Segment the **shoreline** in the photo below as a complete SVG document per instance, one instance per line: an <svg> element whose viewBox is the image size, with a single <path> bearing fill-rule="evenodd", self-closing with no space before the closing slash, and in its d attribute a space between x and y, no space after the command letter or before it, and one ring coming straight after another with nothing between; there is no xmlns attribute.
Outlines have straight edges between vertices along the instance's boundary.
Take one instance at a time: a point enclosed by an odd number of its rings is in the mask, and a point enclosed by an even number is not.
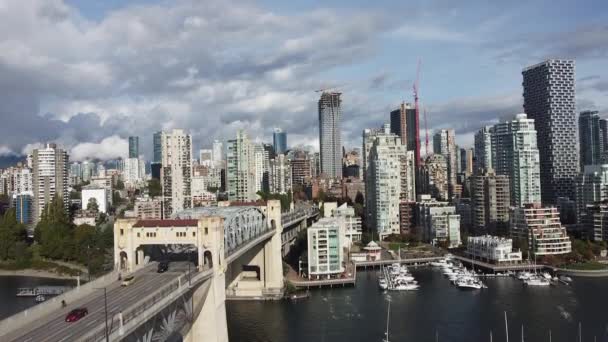
<svg viewBox="0 0 608 342"><path fill-rule="evenodd" d="M28 277L47 278L51 279L72 280L76 280L76 277L63 274L54 273L46 270L28 269L14 270L10 270L0 269L0 276L17 276Z"/></svg>

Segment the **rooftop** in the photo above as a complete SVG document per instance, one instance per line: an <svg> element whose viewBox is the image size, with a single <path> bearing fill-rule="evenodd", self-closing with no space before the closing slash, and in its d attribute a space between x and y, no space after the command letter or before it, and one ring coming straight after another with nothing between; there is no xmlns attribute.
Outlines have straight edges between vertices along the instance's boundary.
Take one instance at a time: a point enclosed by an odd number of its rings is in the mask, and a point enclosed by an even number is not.
<svg viewBox="0 0 608 342"><path fill-rule="evenodd" d="M148 220L138 220L133 226L133 228L147 228L160 227L164 228L171 227L190 227L198 225L198 220L190 219L175 219L167 220L152 219Z"/></svg>

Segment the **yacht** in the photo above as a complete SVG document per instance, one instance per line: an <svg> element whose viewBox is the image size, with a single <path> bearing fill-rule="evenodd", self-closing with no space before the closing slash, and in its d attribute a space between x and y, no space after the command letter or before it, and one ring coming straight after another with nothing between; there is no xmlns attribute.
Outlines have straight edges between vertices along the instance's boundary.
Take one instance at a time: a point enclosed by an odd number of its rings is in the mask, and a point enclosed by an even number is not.
<svg viewBox="0 0 608 342"><path fill-rule="evenodd" d="M405 283L400 283L395 286L394 289L400 291L408 291L417 290L419 287L420 286L414 283L404 282Z"/></svg>
<svg viewBox="0 0 608 342"><path fill-rule="evenodd" d="M430 266L438 267L442 267L448 265L450 265L449 264L446 259L441 259L438 261L434 261L430 263L432 265Z"/></svg>
<svg viewBox="0 0 608 342"><path fill-rule="evenodd" d="M560 276L559 275L559 279L560 281L569 283L572 282L572 278L564 275Z"/></svg>
<svg viewBox="0 0 608 342"><path fill-rule="evenodd" d="M381 278L379 280L379 286L382 290L386 290L388 288L388 284L386 280L387 279Z"/></svg>
<svg viewBox="0 0 608 342"><path fill-rule="evenodd" d="M44 302L47 299L42 295L38 295L35 297L35 301L38 303Z"/></svg>
<svg viewBox="0 0 608 342"><path fill-rule="evenodd" d="M550 280L552 279L551 275L549 273L545 272L543 273L542 274L542 275L545 279Z"/></svg>
<svg viewBox="0 0 608 342"><path fill-rule="evenodd" d="M521 271L523 272L518 273L517 278L520 280L526 280L530 279L531 276L532 278L532 274L526 271Z"/></svg>
<svg viewBox="0 0 608 342"><path fill-rule="evenodd" d="M456 285L460 288L465 289L480 289L484 286L483 285L480 281L470 278L461 278L456 281Z"/></svg>
<svg viewBox="0 0 608 342"><path fill-rule="evenodd" d="M548 286L552 283L547 279L541 276L532 276L525 280L524 279L524 283L529 286Z"/></svg>

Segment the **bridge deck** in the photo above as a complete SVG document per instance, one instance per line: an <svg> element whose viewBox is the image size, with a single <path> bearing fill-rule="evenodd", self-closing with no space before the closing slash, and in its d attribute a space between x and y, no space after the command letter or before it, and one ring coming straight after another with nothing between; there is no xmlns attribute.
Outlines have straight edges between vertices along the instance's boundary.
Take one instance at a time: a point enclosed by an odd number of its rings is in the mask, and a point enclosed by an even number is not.
<svg viewBox="0 0 608 342"><path fill-rule="evenodd" d="M2 341L40 342L47 341L74 341L100 326L105 324L104 291L98 290L74 303L68 303L67 308L59 307L45 318L38 321L35 325L31 325L12 332L2 337ZM112 322L114 317L120 312L129 308L140 300L169 282L174 280L183 275L187 268L187 263L172 263L168 272L157 275L155 267L148 267L135 273L135 281L128 287L121 287L119 280L106 287L107 291L108 322ZM89 314L77 322L69 323L65 322L65 318L68 312L78 307L87 307Z"/></svg>

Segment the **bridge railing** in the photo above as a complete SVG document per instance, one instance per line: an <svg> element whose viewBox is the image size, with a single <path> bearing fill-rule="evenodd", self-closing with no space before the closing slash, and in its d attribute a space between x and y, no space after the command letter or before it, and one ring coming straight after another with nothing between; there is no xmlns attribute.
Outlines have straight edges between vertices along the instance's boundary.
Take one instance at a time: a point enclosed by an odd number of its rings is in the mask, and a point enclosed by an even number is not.
<svg viewBox="0 0 608 342"><path fill-rule="evenodd" d="M195 277L203 273L196 270L189 272L180 276L168 284L162 287L150 297L149 296L139 302L129 309L122 312L122 326L137 318L143 313L162 300L166 298L176 291L177 291L188 285L188 280L199 280ZM91 342L102 341L105 339L105 321L95 330L81 341ZM117 332L121 327L120 318L117 313L112 313L108 323L109 327L108 335L111 335Z"/></svg>

